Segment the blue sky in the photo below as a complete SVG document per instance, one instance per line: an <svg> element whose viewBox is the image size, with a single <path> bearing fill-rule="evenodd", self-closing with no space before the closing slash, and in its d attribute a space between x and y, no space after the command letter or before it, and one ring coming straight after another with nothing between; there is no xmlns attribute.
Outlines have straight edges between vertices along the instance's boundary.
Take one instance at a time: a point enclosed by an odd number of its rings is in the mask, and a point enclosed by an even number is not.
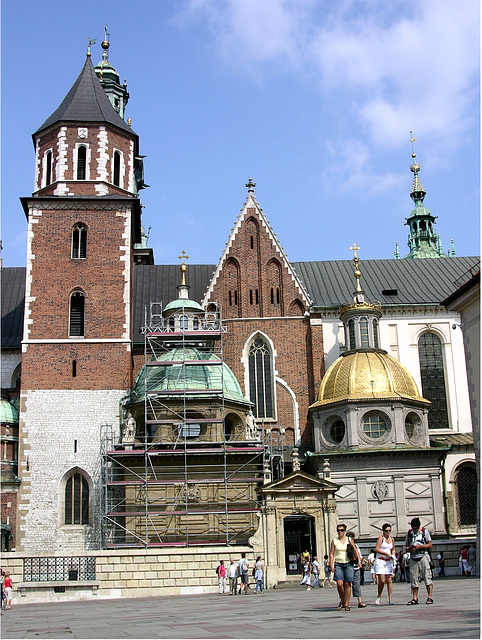
<svg viewBox="0 0 482 640"><path fill-rule="evenodd" d="M94 65L101 59L105 23L110 34L109 61L127 81L130 98L126 113L140 139L140 151L145 157L145 180L151 187L141 192L143 219L158 264L175 264L182 249L190 255L190 263L217 263L247 194L245 184L251 177L257 185L254 193L291 261L348 259L353 241L361 247L360 258L391 258L398 240L402 256L408 254L406 218L413 207L409 195L412 186L410 130L414 132L421 182L427 192L425 204L437 217L436 226L446 252L453 237L457 255L479 255L480 212L479 7L478 0L337 0L82 0L2 0L2 254L4 267L25 265L27 225L18 197L32 195L34 172L34 151L31 135L59 105L82 69L89 37L98 39L91 52Z"/></svg>

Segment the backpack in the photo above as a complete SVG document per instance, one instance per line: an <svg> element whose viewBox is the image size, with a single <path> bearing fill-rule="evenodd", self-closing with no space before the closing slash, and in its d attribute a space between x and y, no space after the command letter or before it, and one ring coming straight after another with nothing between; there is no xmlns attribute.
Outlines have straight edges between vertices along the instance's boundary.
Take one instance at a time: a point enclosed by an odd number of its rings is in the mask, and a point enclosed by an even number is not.
<svg viewBox="0 0 482 640"><path fill-rule="evenodd" d="M219 578L219 570L221 565L218 565L218 566L215 571Z"/></svg>
<svg viewBox="0 0 482 640"><path fill-rule="evenodd" d="M253 567L252 572L252 576L255 577L256 571L256 567Z"/></svg>
<svg viewBox="0 0 482 640"><path fill-rule="evenodd" d="M415 537L415 533L414 533L412 528L408 532L408 546L412 545ZM420 552L414 556L414 552L411 553L411 558L416 560L417 559L421 559L422 556L425 555L425 551ZM422 544L426 544L427 543L425 533L425 528L421 526L420 532L422 535ZM419 557L416 556L419 555Z"/></svg>
<svg viewBox="0 0 482 640"><path fill-rule="evenodd" d="M248 573L248 565L246 561L247 560L244 560L242 566L242 573L244 574Z"/></svg>

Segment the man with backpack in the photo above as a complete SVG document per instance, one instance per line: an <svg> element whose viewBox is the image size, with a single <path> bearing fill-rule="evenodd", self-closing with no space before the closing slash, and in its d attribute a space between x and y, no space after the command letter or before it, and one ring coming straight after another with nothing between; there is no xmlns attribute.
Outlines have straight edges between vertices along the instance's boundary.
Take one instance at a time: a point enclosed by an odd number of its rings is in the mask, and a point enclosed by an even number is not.
<svg viewBox="0 0 482 640"><path fill-rule="evenodd" d="M246 558L246 553L242 551L241 558L238 563L238 573L240 577L241 581L241 585L239 591L240 595L244 586L244 591L247 596L248 592L249 568L249 563Z"/></svg>
<svg viewBox="0 0 482 640"><path fill-rule="evenodd" d="M410 578L412 593L412 600L406 604L413 605L419 604L418 597L419 586L421 581L425 582L428 597L425 604L433 604L432 596L433 592L432 571L430 567L430 558L429 551L432 547L432 542L430 534L425 528L421 527L420 518L416 517L411 520L411 528L407 533L405 541L406 548L410 555L409 568L410 566Z"/></svg>

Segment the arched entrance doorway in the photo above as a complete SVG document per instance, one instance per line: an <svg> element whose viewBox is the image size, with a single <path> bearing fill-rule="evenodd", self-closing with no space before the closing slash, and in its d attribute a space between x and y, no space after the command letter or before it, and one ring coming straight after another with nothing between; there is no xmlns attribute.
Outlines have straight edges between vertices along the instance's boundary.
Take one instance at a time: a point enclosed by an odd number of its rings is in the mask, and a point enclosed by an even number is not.
<svg viewBox="0 0 482 640"><path fill-rule="evenodd" d="M316 547L315 518L308 515L291 515L284 518L285 561L287 576L301 573L301 564L300 555L305 551L309 551L311 558L317 555Z"/></svg>

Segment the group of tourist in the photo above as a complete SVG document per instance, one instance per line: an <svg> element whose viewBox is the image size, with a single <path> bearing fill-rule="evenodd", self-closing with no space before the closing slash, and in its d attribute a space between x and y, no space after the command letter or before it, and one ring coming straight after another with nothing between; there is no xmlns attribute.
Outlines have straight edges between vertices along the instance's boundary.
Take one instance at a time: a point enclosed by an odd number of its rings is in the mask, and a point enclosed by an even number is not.
<svg viewBox="0 0 482 640"><path fill-rule="evenodd" d="M229 595L243 594L247 595L249 592L250 565L245 552L243 552L238 562L231 558L229 567L226 567L222 559L215 571L218 577L218 591L221 595L229 592ZM257 556L256 560L252 569L251 574L255 582L255 593L263 593L264 585L264 566L261 556ZM239 591L238 588L238 577L240 581ZM229 590L226 584L229 579Z"/></svg>
<svg viewBox="0 0 482 640"><path fill-rule="evenodd" d="M351 594L358 599L358 608L366 607L362 600L360 588L360 572L363 566L362 557L353 532L347 532L347 526L340 523L337 527L337 538L332 539L329 562L330 568L334 575L340 600L337 609L349 611ZM419 605L418 595L420 583L424 581L427 591L426 604L433 604L433 588L431 562L429 550L433 547L430 534L421 524L419 518L412 518L411 523L411 529L406 533L405 544L406 552L409 556L408 564L412 598L407 605ZM397 559L395 548L395 541L391 534L391 524L385 523L382 527L382 534L378 539L374 550L369 561L373 568L372 574L373 584L377 584L378 590L375 605L379 606L385 585L388 597L388 603L393 606L393 580Z"/></svg>

